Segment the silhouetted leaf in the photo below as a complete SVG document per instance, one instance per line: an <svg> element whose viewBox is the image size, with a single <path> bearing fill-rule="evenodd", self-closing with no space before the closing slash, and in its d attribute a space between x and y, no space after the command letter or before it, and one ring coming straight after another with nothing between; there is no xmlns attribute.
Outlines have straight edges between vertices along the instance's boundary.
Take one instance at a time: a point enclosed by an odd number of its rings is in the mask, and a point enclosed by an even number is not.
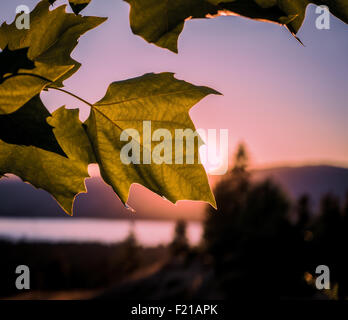
<svg viewBox="0 0 348 320"><path fill-rule="evenodd" d="M92 143L102 176L107 183L111 185L124 204L127 202L130 185L137 182L173 202L186 199L206 201L215 207L215 199L210 189L204 168L197 160L194 164L187 164L185 160L183 164L175 164L175 152L170 152L171 165L167 163L158 164L152 159L151 164L124 164L121 160L121 149L127 143L119 140L123 130L130 128L138 130L141 139L135 143L140 143L141 149L152 152L157 144L153 142L151 147L145 143L142 137L143 133L143 121L150 119L153 133L158 128L169 130L172 136L171 145L175 145L175 129L195 129L189 114L191 107L207 95L219 93L209 88L196 86L176 79L170 72L160 74L147 74L140 77L114 83L110 85L104 98L93 106L90 117L86 123L88 134ZM192 151L198 158L198 143ZM184 150L184 159L186 154Z"/></svg>
<svg viewBox="0 0 348 320"><path fill-rule="evenodd" d="M319 5L327 5L332 13L343 21L348 23L348 4L346 0L177 0L173 1L151 0L124 0L131 5L130 18L130 22L133 33L142 37L147 41L177 53L177 40L183 28L185 21L192 18L210 18L221 14L228 15L241 15L253 19L277 23L282 25L286 25L293 34L296 34L303 22L307 5L311 3Z"/></svg>
<svg viewBox="0 0 348 320"><path fill-rule="evenodd" d="M87 7L91 0L70 0L69 3L72 9L75 14L79 14L80 10L81 11L86 7Z"/></svg>
<svg viewBox="0 0 348 320"><path fill-rule="evenodd" d="M84 8L88 6L88 4L92 1L90 0L70 0L69 3L73 11L76 15L80 13ZM53 5L56 1L57 0L48 0L51 5Z"/></svg>
<svg viewBox="0 0 348 320"><path fill-rule="evenodd" d="M51 115L43 104L39 96L37 95L30 100L21 108L12 114L0 115L0 139L7 143L28 146L35 146L42 149L60 154L65 156L65 154L59 145L53 133L52 128L47 122L46 119L51 116Z"/></svg>
<svg viewBox="0 0 348 320"><path fill-rule="evenodd" d="M9 25L5 23L0 27L0 48L4 49L8 46L9 50L16 50L24 48L28 48L28 59L35 62L35 68L25 72L28 74L34 74L35 76L26 75L13 77L3 82L0 86L0 114L10 113L15 111L34 96L38 94L46 85L56 81L56 85L62 85L62 81L66 79L79 69L80 64L71 58L70 54L77 44L78 38L87 31L97 26L105 20L105 18L93 17L83 17L65 13L65 6L61 6L54 10L49 11L49 1L45 0L39 3L31 13L31 22L29 31L25 29L21 30L16 28L15 22Z"/></svg>
<svg viewBox="0 0 348 320"><path fill-rule="evenodd" d="M19 49L13 51L8 49L7 45L0 53L0 85L4 81L3 79L6 74L12 75L18 73L19 69L34 69L35 67L33 61L29 60L27 56L28 48Z"/></svg>

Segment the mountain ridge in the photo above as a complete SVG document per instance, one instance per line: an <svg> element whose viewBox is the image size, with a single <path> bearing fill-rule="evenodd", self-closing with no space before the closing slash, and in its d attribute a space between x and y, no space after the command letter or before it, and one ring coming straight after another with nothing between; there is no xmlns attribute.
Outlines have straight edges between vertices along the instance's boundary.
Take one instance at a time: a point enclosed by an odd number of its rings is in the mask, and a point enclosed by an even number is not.
<svg viewBox="0 0 348 320"><path fill-rule="evenodd" d="M137 210L135 214L124 207L111 188L104 183L100 177L94 177L86 180L88 193L80 194L76 199L74 216L85 218L128 219L176 219L199 220L203 219L206 204L192 201L180 201L175 205L139 185L133 185L129 202L130 206ZM305 192L310 195L314 210L318 209L320 198L324 193L331 192L343 199L348 191L348 168L338 167L327 165L312 165L308 166L294 167L288 166L260 169L251 171L253 181L258 181L270 178L280 185L293 201ZM47 192L37 189L13 176L0 179L0 217L53 218L69 218Z"/></svg>

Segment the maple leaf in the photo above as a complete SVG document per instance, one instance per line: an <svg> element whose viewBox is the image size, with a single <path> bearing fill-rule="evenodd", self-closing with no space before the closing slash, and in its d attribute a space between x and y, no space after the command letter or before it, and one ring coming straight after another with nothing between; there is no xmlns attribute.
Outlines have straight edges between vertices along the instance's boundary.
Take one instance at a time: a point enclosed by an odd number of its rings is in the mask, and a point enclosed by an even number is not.
<svg viewBox="0 0 348 320"><path fill-rule="evenodd" d="M161 129L167 129L171 134L170 146L175 144L175 129L188 129L196 131L188 113L191 107L207 95L219 93L207 87L195 86L184 81L178 80L170 73L162 73L160 74L146 74L140 77L123 81L115 82L110 85L104 98L92 106L91 114L86 123L87 129L102 176L106 182L110 184L123 203L127 202L130 186L134 183L139 183L174 203L179 200L199 200L208 202L215 207L216 205L214 197L210 189L205 171L202 165L197 162L190 164L186 163L178 164L173 159L177 156L171 152L169 156L170 160L160 163L154 159L150 164L138 163L125 164L121 159L121 151L125 144L121 137L129 128L136 129L142 136L143 132L143 121L151 121L152 130ZM144 153L147 148L152 154L159 143L150 145L141 138L138 142ZM198 144L191 151L198 159ZM161 156L157 156L157 160L161 160Z"/></svg>

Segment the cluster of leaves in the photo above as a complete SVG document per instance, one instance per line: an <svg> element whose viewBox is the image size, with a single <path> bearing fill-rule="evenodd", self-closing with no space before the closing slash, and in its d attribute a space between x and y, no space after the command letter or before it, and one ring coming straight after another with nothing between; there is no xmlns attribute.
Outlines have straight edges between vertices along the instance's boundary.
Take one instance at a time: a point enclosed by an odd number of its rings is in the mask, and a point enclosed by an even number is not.
<svg viewBox="0 0 348 320"><path fill-rule="evenodd" d="M275 23L286 26L291 33L295 36L302 24L305 16L306 7L311 3L318 5L326 5L335 16L348 23L348 2L345 0L177 0L173 1L151 0L124 0L131 5L130 18L130 22L133 33L142 37L147 41L155 44L160 47L166 48L174 52L178 52L177 45L178 38L183 29L185 21L198 18L212 18L221 15L239 15L258 20Z"/></svg>
<svg viewBox="0 0 348 320"><path fill-rule="evenodd" d="M348 2L345 0L177 0L173 1L153 0L123 0L131 5L130 18L130 22L133 33L140 36L149 42L161 47L177 53L178 51L177 44L178 38L184 27L185 22L191 19L204 18L213 18L222 15L238 15L252 19L275 23L284 26L299 40L296 36L304 20L307 6L311 3L317 5L324 5L328 7L331 13L348 24ZM92 0L70 0L69 2L73 11L77 14L89 4ZM49 0L53 3L57 0Z"/></svg>
<svg viewBox="0 0 348 320"><path fill-rule="evenodd" d="M125 142L120 142L120 135L126 128L133 128L142 133L143 120L151 120L153 129L166 128L173 133L177 129L195 128L188 114L190 108L208 94L218 93L206 87L200 87L175 79L172 73L148 74L137 78L111 83L104 98L95 104L87 103L91 108L90 116L85 123L80 122L78 109L69 110L62 107L50 114L42 103L39 94L44 89L64 90L62 82L76 72L81 65L70 57L80 35L102 23L106 19L98 17L87 17L66 13L65 5L49 11L50 2L45 0L40 2L31 14L31 26L29 30L17 30L14 23L8 25L4 23L0 29L1 67L0 105L0 173L13 173L37 187L44 189L51 193L64 209L71 214L74 199L77 194L85 191L84 179L88 177L87 166L91 163L98 163L102 175L105 181L110 184L122 201L126 203L131 183L138 183L174 202L181 199L200 200L215 204L203 166L199 164L152 165L126 165L121 162L120 151Z"/></svg>
<svg viewBox="0 0 348 320"><path fill-rule="evenodd" d="M18 30L14 23L0 25L0 117L0 176L6 173L13 173L34 185L51 193L67 213L72 214L73 201L77 194L85 191L84 179L88 177L87 166L92 163L98 163L104 182L109 183L122 201L126 204L131 183L138 183L174 202L181 199L206 201L215 207L215 201L202 165L175 164L125 165L120 161L120 151L124 144L120 139L121 133L128 128L135 128L141 133L144 120L152 120L152 129L165 128L173 134L176 129L195 129L188 113L191 107L207 95L219 93L209 88L194 85L175 79L172 73L147 74L137 78L111 83L104 98L93 104L85 101L91 108L90 116L85 123L80 122L78 109L70 110L61 107L51 115L40 100L41 90L55 89L70 93L63 89L63 81L72 76L81 65L70 56L80 36L104 22L106 18L83 16L79 14L92 0L69 0L70 5L75 14L66 13L65 5L49 10L56 0L41 0L31 14L30 30ZM305 15L306 6L311 3L328 5L332 13L348 23L348 5L346 0L179 0L172 1L154 0L124 0L131 5L130 24L134 33L159 46L177 53L177 41L186 20L193 18L209 18L222 14L235 14L285 25L294 34L299 30ZM144 148L143 139L138 142ZM194 152L198 155L198 145Z"/></svg>

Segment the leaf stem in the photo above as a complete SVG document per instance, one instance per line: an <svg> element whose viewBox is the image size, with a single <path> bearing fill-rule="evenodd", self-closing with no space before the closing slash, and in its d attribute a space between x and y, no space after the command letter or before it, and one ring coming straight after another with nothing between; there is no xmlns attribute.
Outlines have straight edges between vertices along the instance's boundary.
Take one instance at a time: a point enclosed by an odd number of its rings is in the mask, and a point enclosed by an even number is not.
<svg viewBox="0 0 348 320"><path fill-rule="evenodd" d="M19 76L30 76L38 78L45 81L50 82L52 83L53 81L39 75L28 73L16 73L3 78L1 79L0 77L0 84L4 81L11 78ZM46 89L51 89L63 92L79 100L84 103L93 108L93 104L92 104L80 97L68 91L57 87L51 86L46 86L45 90Z"/></svg>
<svg viewBox="0 0 348 320"><path fill-rule="evenodd" d="M36 74L28 73L16 73L12 74L8 76L2 78L1 81L1 82L5 82L4 81L14 77L21 76L29 76L41 79L42 80L48 82L53 82L53 81L46 78L42 76Z"/></svg>
<svg viewBox="0 0 348 320"><path fill-rule="evenodd" d="M60 91L67 94L84 103L93 108L93 104L92 104L80 97L68 91L61 88L50 86L45 87L48 89L52 89L55 90Z"/></svg>

